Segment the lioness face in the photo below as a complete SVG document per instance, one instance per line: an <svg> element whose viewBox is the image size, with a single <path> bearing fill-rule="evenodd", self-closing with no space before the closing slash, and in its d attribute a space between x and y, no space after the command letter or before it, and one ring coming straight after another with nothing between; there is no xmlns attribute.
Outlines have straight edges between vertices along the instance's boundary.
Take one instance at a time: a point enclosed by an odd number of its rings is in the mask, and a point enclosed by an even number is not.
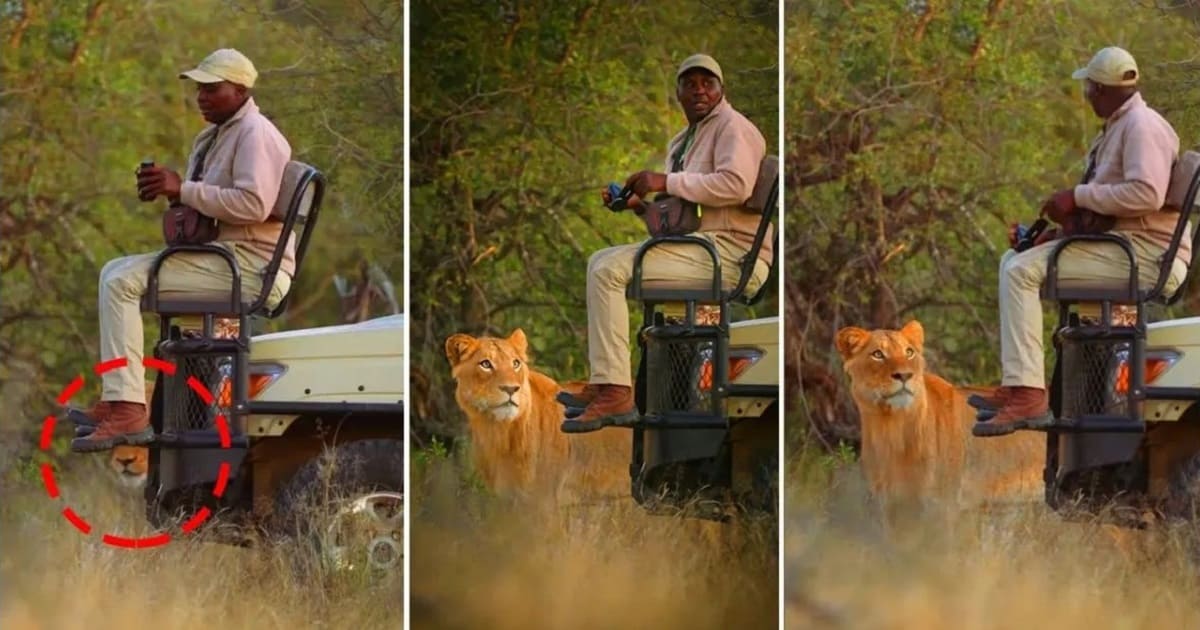
<svg viewBox="0 0 1200 630"><path fill-rule="evenodd" d="M452 374L457 383L457 396L465 406L470 406L499 422L514 421L528 404L529 396L528 373L526 364L527 341L522 329L517 329L506 339L487 337L477 338L464 334L454 334L446 340L446 353L452 368Z"/></svg>
<svg viewBox="0 0 1200 630"><path fill-rule="evenodd" d="M109 462L110 467L114 472L122 485L128 488L139 489L145 485L148 467L148 448L140 446L118 445L111 450Z"/></svg>
<svg viewBox="0 0 1200 630"><path fill-rule="evenodd" d="M836 344L844 362L845 370L851 378L853 391L857 399L898 410L909 408L924 391L923 327L914 319L899 330L879 330L869 331L854 327L843 328L837 333Z"/></svg>

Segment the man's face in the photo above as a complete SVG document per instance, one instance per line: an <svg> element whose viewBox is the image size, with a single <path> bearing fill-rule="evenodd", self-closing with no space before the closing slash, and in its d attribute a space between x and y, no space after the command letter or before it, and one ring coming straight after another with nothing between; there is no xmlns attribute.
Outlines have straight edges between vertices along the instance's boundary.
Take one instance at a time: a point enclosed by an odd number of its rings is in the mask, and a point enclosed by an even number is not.
<svg viewBox="0 0 1200 630"><path fill-rule="evenodd" d="M1101 98L1103 91L1101 86L1090 79L1084 78L1084 95L1094 112L1099 116L1104 117L1102 113Z"/></svg>
<svg viewBox="0 0 1200 630"><path fill-rule="evenodd" d="M720 81L714 75L703 69L691 69L678 79L677 86L677 97L680 102L689 122L697 122L709 113L720 101L723 95L723 87Z"/></svg>
<svg viewBox="0 0 1200 630"><path fill-rule="evenodd" d="M212 124L219 124L230 118L241 106L245 102L246 89L242 86L226 81L215 83L197 83L197 104L204 119Z"/></svg>

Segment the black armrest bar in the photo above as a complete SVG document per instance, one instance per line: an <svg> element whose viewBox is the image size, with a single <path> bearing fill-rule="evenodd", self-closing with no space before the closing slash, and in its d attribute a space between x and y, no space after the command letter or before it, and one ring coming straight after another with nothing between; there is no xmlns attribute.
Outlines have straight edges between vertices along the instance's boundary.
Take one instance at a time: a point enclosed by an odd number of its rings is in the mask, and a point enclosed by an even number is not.
<svg viewBox="0 0 1200 630"><path fill-rule="evenodd" d="M236 260L231 252L221 247L210 245L178 245L169 247L157 255L152 264L149 274L147 290L147 309L157 313L159 304L158 285L158 276L161 266L170 257L183 252L217 254L223 258L230 268L233 280L233 284L230 301L231 307L230 313L235 314L242 312L241 294L241 273Z"/></svg>
<svg viewBox="0 0 1200 630"><path fill-rule="evenodd" d="M1048 262L1047 275L1045 283L1045 299L1058 301L1076 299L1069 296L1070 291L1064 292L1058 285L1058 259L1062 252L1072 244L1083 242L1111 243L1120 247L1128 259L1130 268L1128 293L1120 296L1118 300L1127 303L1139 303L1137 263L1131 244L1125 239L1115 234L1105 233L1103 234L1091 234L1070 236L1056 241ZM1062 297L1064 293L1068 293L1067 297Z"/></svg>
<svg viewBox="0 0 1200 630"><path fill-rule="evenodd" d="M258 298L251 307L249 312L254 313L263 307L268 299L277 274L282 263L283 255L299 215L298 209L303 200L304 194L295 194L286 213L280 239L276 251L264 272L264 282ZM305 221L306 225L297 242L295 254L295 270L298 275L311 235L312 227L321 204L326 184L325 176L319 171L310 167L297 184L297 190L302 191L310 184L315 186L314 194L308 216ZM283 311L291 293L290 289L279 304L266 316L273 318Z"/></svg>
<svg viewBox="0 0 1200 630"><path fill-rule="evenodd" d="M729 297L731 301L742 297L753 273L762 245L765 240L767 231L771 224L771 218L775 215L778 205L778 176L773 184L751 247L741 265L741 272L738 283ZM763 295L769 284L778 260L778 229L772 233L773 240L772 259L770 266L772 272L753 297L742 301L748 305L756 303Z"/></svg>
<svg viewBox="0 0 1200 630"><path fill-rule="evenodd" d="M652 238L642 244L636 252L633 265L633 275L631 283L631 297L637 300L642 300L643 293L642 282L642 267L643 259L647 252L657 246L669 243L694 245L702 247L711 257L713 265L713 276L711 300L715 302L722 301L722 274L720 258L714 244L706 239L695 236L686 235L684 236L668 236Z"/></svg>
<svg viewBox="0 0 1200 630"><path fill-rule="evenodd" d="M1200 188L1200 169L1198 169L1192 178L1185 196L1178 221L1169 246L1162 258L1158 280L1151 294L1155 298L1159 298L1164 290L1188 224L1194 212L1196 197ZM1191 264L1196 258L1197 247L1200 246L1200 230L1195 230L1192 236L1192 260L1184 279L1174 293L1162 301L1168 306L1175 304L1184 295L1192 274Z"/></svg>

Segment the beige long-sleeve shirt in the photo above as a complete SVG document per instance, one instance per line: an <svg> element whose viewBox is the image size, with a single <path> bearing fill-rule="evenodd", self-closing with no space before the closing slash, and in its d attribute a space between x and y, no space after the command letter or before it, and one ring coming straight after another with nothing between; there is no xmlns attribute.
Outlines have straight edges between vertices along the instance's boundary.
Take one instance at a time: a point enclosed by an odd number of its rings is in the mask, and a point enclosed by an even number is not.
<svg viewBox="0 0 1200 630"><path fill-rule="evenodd" d="M202 130L195 140L181 188L180 201L219 221L220 230L218 240L243 242L266 260L271 257L282 232L283 223L271 213L278 199L285 169L291 157L291 147L273 123L261 114L251 97L231 118L220 126L212 125ZM215 138L204 159L203 175L200 181L189 181L201 148L215 134ZM280 269L291 276L295 273L294 237L290 237Z"/></svg>
<svg viewBox="0 0 1200 630"><path fill-rule="evenodd" d="M1140 93L1134 93L1106 122L1104 131L1093 144L1095 171L1091 181L1074 187L1075 205L1116 218L1115 230L1145 233L1155 241L1167 247L1179 219L1178 212L1162 211L1170 182L1173 164L1179 153L1179 139L1172 127L1160 114L1146 105ZM1190 239L1185 238L1177 254L1181 260L1190 261Z"/></svg>
<svg viewBox="0 0 1200 630"><path fill-rule="evenodd" d="M684 158L682 171L671 173L672 157L687 135L686 127L669 141L666 163L668 194L692 201L702 206L700 232L725 232L750 248L762 215L744 208L744 204L751 196L761 162L765 154L765 140L757 128L724 98L713 110L697 124L693 139ZM769 230L760 252L760 258L770 263L772 255L772 235Z"/></svg>

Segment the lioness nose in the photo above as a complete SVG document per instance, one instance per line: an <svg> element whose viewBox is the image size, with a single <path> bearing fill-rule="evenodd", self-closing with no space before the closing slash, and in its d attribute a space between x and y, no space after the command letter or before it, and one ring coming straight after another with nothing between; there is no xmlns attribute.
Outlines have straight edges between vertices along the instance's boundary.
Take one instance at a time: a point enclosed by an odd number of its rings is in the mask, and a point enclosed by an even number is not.
<svg viewBox="0 0 1200 630"><path fill-rule="evenodd" d="M913 376L913 372L899 372L892 374L892 378L896 379L902 383L906 383Z"/></svg>
<svg viewBox="0 0 1200 630"><path fill-rule="evenodd" d="M513 385L509 386L500 386L500 389L504 392L510 395L514 394L519 390L519 386Z"/></svg>
<svg viewBox="0 0 1200 630"><path fill-rule="evenodd" d="M128 466L130 464L134 463L136 457L117 457L117 461L124 466Z"/></svg>

